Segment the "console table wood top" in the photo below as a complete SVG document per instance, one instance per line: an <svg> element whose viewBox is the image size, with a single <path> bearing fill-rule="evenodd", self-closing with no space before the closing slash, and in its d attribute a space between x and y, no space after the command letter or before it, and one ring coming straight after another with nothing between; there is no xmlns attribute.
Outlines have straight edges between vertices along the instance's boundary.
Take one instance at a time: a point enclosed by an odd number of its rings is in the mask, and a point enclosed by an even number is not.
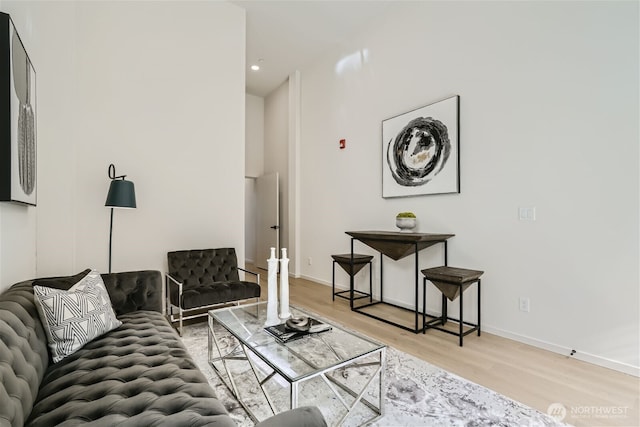
<svg viewBox="0 0 640 427"><path fill-rule="evenodd" d="M448 239L455 236L455 234L427 233L412 233L389 231L347 231L346 234L385 255L395 260L399 260L416 252L416 245L418 251L436 244L444 242Z"/></svg>

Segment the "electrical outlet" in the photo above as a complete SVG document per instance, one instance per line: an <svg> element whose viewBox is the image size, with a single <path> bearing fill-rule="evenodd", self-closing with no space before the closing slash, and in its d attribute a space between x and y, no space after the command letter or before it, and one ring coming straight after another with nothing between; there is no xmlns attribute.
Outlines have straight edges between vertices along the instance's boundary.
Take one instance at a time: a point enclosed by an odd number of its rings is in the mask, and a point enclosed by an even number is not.
<svg viewBox="0 0 640 427"><path fill-rule="evenodd" d="M310 257L308 257L308 265L311 266L312 264L312 258Z"/></svg>
<svg viewBox="0 0 640 427"><path fill-rule="evenodd" d="M520 297L519 300L519 310L523 312L530 312L530 299L526 297Z"/></svg>

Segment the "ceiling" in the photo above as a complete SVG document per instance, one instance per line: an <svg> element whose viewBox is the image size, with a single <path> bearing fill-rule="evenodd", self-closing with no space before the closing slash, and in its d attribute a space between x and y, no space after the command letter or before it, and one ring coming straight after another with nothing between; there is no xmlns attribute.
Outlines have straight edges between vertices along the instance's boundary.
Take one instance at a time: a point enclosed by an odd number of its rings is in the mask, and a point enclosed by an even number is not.
<svg viewBox="0 0 640 427"><path fill-rule="evenodd" d="M292 72L313 61L325 52L372 26L398 5L398 1L344 0L291 0L287 1L269 0L231 0L232 3L246 10L246 92L263 98L283 83ZM260 71L253 71L249 68L254 64L260 65Z"/></svg>

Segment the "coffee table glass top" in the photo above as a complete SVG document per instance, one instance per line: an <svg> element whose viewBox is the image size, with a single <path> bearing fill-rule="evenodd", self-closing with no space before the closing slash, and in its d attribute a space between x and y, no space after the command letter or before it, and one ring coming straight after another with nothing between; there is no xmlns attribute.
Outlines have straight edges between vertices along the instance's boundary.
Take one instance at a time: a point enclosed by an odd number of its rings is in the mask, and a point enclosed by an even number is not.
<svg viewBox="0 0 640 427"><path fill-rule="evenodd" d="M258 303L229 307L210 311L209 315L214 321L219 323L244 345L250 347L254 353L281 375L291 382L298 381L302 378L320 373L339 365L345 364L354 359L379 350L386 346L357 333L345 330L326 320L294 307L289 307L293 317L300 317L304 316L313 317L332 326L331 330L315 334L311 334L283 344L264 330L266 318L267 302Z"/></svg>

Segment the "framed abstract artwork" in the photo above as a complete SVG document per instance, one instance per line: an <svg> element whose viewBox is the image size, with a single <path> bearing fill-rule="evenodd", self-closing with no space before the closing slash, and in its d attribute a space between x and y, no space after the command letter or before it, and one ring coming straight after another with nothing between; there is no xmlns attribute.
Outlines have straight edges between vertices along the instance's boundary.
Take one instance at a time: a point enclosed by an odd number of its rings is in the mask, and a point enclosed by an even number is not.
<svg viewBox="0 0 640 427"><path fill-rule="evenodd" d="M459 96L453 96L406 113L382 121L382 197L386 198L453 193L460 193L459 134Z"/></svg>
<svg viewBox="0 0 640 427"><path fill-rule="evenodd" d="M0 12L0 179L0 201L9 201L35 206L37 198L36 125L36 79L35 70L9 15Z"/></svg>

